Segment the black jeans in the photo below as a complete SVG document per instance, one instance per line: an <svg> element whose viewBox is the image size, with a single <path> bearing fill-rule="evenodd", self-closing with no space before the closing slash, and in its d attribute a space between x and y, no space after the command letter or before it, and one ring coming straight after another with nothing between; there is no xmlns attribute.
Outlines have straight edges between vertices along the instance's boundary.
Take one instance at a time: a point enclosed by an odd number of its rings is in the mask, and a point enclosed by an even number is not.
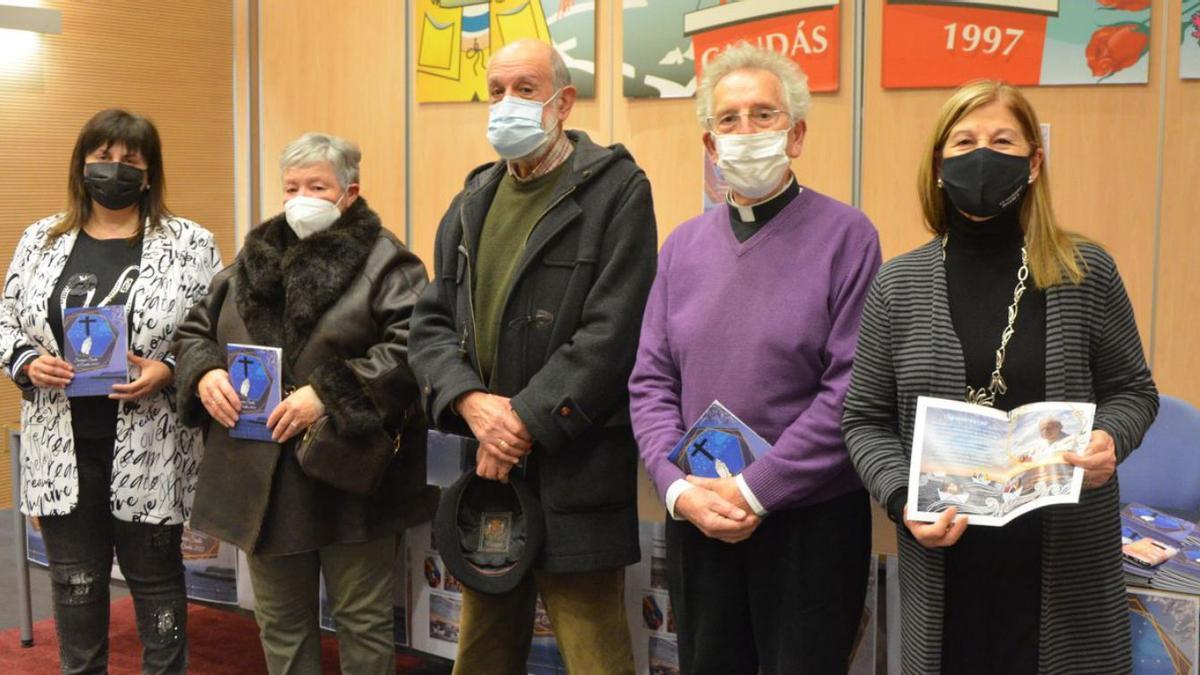
<svg viewBox="0 0 1200 675"><path fill-rule="evenodd" d="M667 573L671 602L677 623L680 670L686 675L819 675L845 673L863 611L869 567L870 537L870 507L867 493L860 489L822 503L770 513L747 540L733 545L710 539L689 522L666 519Z"/></svg>
<svg viewBox="0 0 1200 675"><path fill-rule="evenodd" d="M186 617L188 612L181 549L182 525L160 525L120 521L112 517L109 498L113 456L113 438L103 439L76 439L79 493L78 506L68 515L39 518L49 562L62 673L107 673L109 610L109 583L114 549L133 598L139 636L143 646L143 673L184 673L187 661Z"/></svg>

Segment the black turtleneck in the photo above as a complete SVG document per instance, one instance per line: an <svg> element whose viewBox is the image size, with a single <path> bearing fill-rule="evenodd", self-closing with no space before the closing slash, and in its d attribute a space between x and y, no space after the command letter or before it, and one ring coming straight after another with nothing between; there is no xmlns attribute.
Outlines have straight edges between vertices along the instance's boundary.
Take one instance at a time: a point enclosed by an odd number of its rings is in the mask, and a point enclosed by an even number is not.
<svg viewBox="0 0 1200 675"><path fill-rule="evenodd" d="M963 351L967 385L975 387L986 386L990 381L1002 332L1007 324L1007 308L1011 304L1016 283L1024 237L1017 220L1018 210L1014 209L987 221L977 223L951 208L945 266L951 318ZM1027 403L1042 401L1045 397L1045 293L1036 287L1031 275L1026 282L1026 289L1018 307L1018 314L1001 372L1008 386L1008 393L997 396L995 408L1005 411Z"/></svg>
<svg viewBox="0 0 1200 675"><path fill-rule="evenodd" d="M969 526L960 540L945 551L945 607L943 635L943 673L1002 673L1007 674L1036 673L1041 593L1041 511L1032 512L1002 527ZM995 354L1007 321L1007 308L1012 302L1024 239L1015 209L984 222L973 222L948 205L949 216L945 266L950 312L954 329L962 347L967 385L975 387L988 385L995 365ZM1045 399L1045 295L1029 276L1001 371L1009 390L996 398L996 409L1006 410Z"/></svg>
<svg viewBox="0 0 1200 675"><path fill-rule="evenodd" d="M800 188L798 183L793 176L786 188L774 197L765 202L749 207L738 207L732 204L728 204L731 225L735 236L739 243L744 242L758 232L760 228L771 220L799 194ZM749 208L753 214L753 220L744 220L740 211L745 208Z"/></svg>

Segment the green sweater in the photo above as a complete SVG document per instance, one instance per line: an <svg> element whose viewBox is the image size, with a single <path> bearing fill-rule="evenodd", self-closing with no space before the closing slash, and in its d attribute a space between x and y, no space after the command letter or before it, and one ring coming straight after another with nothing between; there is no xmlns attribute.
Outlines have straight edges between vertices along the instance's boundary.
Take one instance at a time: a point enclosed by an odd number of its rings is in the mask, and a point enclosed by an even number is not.
<svg viewBox="0 0 1200 675"><path fill-rule="evenodd" d="M522 256L528 238L548 207L560 179L565 175L571 163L569 159L552 171L529 182L519 182L510 174L506 174L501 180L485 218L476 258L474 285L474 305L477 347L480 368L485 382L490 382L501 329L500 323L513 275Z"/></svg>

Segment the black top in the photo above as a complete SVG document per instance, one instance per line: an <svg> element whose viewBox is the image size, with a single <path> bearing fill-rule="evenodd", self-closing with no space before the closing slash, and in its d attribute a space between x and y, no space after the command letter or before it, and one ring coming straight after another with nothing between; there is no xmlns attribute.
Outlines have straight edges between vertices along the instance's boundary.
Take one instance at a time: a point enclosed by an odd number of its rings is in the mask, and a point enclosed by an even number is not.
<svg viewBox="0 0 1200 675"><path fill-rule="evenodd" d="M76 242L50 297L48 321L58 344L63 345L63 309L68 308L126 304L132 287L139 274L143 243L142 239L95 239L81 229L77 236ZM70 399L74 437L94 439L114 437L119 402L103 396L75 397Z"/></svg>
<svg viewBox="0 0 1200 675"><path fill-rule="evenodd" d="M1008 320L1007 310L1012 301L1020 265L1023 234L1017 222L1016 210L981 223L971 221L952 209L945 265L951 318L963 351L968 386L979 387L989 384L995 365L995 353ZM997 396L995 408L1008 410L1027 403L1043 401L1045 394L1045 293L1036 287L1031 275L1026 281L1026 289L1018 307L1018 314L1001 373L1009 387L1007 393Z"/></svg>
<svg viewBox="0 0 1200 675"><path fill-rule="evenodd" d="M782 192L765 202L749 207L739 207L732 204L727 205L730 212L730 221L735 236L739 243L744 242L755 234L764 225L772 219L798 195L800 191L798 183L793 176L786 188ZM741 213L742 209L749 209L753 215L753 220L744 220Z"/></svg>
<svg viewBox="0 0 1200 675"><path fill-rule="evenodd" d="M957 544L946 549L945 566L946 599L943 629L943 673L973 673L1020 674L1037 672L1041 592L1041 511L1033 511L1002 527L969 526ZM983 222L970 221L951 207L945 265L951 319L963 351L967 386L986 386L990 381L1001 334L1008 322L1007 309L1012 302L1024 237L1017 220L1017 209ZM996 408L1004 410L1045 399L1045 293L1036 287L1030 275L1018 307L1018 313L1001 372L1009 390L996 398Z"/></svg>

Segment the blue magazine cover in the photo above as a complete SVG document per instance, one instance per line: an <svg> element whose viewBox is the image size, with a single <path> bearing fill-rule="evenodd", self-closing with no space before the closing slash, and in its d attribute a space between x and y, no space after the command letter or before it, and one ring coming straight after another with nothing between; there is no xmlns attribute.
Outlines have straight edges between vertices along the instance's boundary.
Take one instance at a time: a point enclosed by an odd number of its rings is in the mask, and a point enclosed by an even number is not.
<svg viewBox="0 0 1200 675"><path fill-rule="evenodd" d="M66 396L71 397L104 396L111 394L113 385L128 383L128 332L126 315L123 305L111 305L100 307L67 308L63 312L64 359L74 367L75 375L66 388Z"/></svg>
<svg viewBox="0 0 1200 675"><path fill-rule="evenodd" d="M1178 545L1186 541L1193 530L1194 524L1182 518L1176 517L1138 503L1130 503L1121 511L1122 519L1143 533L1170 544Z"/></svg>
<svg viewBox="0 0 1200 675"><path fill-rule="evenodd" d="M230 343L227 347L227 362L231 383L242 401L238 421L229 433L234 438L272 442L271 432L267 427L267 421L274 408L281 402L281 349L274 347L266 347Z"/></svg>
<svg viewBox="0 0 1200 675"><path fill-rule="evenodd" d="M730 477L740 473L757 458L769 451L771 446L762 438L718 401L714 401L669 453L668 458L687 474L711 478Z"/></svg>

